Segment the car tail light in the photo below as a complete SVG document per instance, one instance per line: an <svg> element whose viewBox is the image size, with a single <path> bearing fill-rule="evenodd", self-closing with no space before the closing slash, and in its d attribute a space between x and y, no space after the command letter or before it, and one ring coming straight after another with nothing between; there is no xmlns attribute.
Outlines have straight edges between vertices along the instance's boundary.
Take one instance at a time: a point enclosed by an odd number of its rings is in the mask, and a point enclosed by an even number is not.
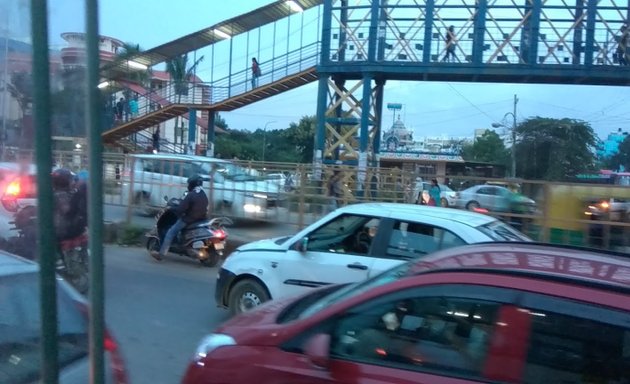
<svg viewBox="0 0 630 384"><path fill-rule="evenodd" d="M1 199L1 203L6 210L10 212L16 212L18 209L17 199L22 191L22 187L19 179L15 179L8 184Z"/></svg>
<svg viewBox="0 0 630 384"><path fill-rule="evenodd" d="M105 351L109 352L111 357L111 367L114 380L114 383L119 384L128 384L128 379L125 366L124 361L120 352L118 348L118 345L111 333L106 329L104 337L104 347Z"/></svg>
<svg viewBox="0 0 630 384"><path fill-rule="evenodd" d="M225 239L227 236L226 232L224 230L220 229L216 229L215 231L214 229L214 234L215 238L220 239Z"/></svg>
<svg viewBox="0 0 630 384"><path fill-rule="evenodd" d="M21 180L17 179L8 184L4 195L16 197L20 194L21 190L21 186L20 181Z"/></svg>

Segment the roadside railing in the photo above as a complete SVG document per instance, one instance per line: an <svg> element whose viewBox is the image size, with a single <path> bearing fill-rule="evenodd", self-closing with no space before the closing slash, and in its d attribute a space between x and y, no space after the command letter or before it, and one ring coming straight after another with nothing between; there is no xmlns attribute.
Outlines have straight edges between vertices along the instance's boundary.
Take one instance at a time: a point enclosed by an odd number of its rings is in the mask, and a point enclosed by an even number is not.
<svg viewBox="0 0 630 384"><path fill-rule="evenodd" d="M413 204L428 200L428 186L432 178L437 178L441 187L441 204L453 209L472 210L494 216L512 225L536 240L547 242L614 249L630 254L630 186L550 182L513 179L509 180L465 175L421 175L396 168L369 168L360 173L356 167L323 165L319 169L310 164L277 163L215 159L214 163L196 163L150 160L139 164L135 156L107 153L104 157L104 203L126 207L126 218L131 224L138 220L138 214L147 214L163 206L163 196L180 197L186 189L186 180L191 173L199 173L208 180L205 187L213 204L212 212L238 219L247 218L289 225L297 230L314 222L332 210L332 198L327 195L327 184L335 170L342 175L342 194L338 199L339 206L373 201ZM77 171L86 168L85 152L71 151L54 153L54 164ZM471 195L469 187L480 186L476 194ZM148 196L154 196L153 205L146 205ZM28 154L17 153L16 157L28 158ZM232 204L250 205L247 209Z"/></svg>

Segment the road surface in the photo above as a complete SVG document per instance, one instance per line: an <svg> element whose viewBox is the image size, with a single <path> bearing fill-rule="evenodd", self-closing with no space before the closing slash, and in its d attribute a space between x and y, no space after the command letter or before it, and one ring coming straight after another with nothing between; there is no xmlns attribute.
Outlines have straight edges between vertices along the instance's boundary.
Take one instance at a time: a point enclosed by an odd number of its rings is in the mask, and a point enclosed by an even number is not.
<svg viewBox="0 0 630 384"><path fill-rule="evenodd" d="M128 368L131 384L164 384L179 383L187 365L200 339L228 317L227 311L217 308L214 301L214 293L217 268L203 267L196 261L174 256L170 256L161 262L153 261L145 250L131 247L107 246L105 251L106 265L106 321L120 345Z"/></svg>

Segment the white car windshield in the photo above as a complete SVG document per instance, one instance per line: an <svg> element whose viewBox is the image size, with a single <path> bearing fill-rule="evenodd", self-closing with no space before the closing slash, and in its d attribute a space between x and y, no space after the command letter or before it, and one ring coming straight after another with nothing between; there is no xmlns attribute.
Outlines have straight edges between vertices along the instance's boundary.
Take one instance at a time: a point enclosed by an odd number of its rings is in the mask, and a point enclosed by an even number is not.
<svg viewBox="0 0 630 384"><path fill-rule="evenodd" d="M495 241L532 241L530 238L508 225L498 220L477 227L477 229L490 237Z"/></svg>
<svg viewBox="0 0 630 384"><path fill-rule="evenodd" d="M212 174L214 168L214 176L217 182L220 182L226 179L233 181L255 181L260 179L256 170L249 170L233 163L209 163L203 162L198 164L202 174Z"/></svg>

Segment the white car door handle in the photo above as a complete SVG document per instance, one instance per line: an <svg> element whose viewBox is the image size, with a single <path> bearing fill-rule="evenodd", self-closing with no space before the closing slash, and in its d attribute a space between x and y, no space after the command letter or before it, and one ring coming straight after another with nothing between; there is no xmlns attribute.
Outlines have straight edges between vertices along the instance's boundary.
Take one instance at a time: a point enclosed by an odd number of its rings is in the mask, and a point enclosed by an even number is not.
<svg viewBox="0 0 630 384"><path fill-rule="evenodd" d="M367 270L368 268L367 266L359 263L356 263L352 264L348 264L347 267L352 269Z"/></svg>

